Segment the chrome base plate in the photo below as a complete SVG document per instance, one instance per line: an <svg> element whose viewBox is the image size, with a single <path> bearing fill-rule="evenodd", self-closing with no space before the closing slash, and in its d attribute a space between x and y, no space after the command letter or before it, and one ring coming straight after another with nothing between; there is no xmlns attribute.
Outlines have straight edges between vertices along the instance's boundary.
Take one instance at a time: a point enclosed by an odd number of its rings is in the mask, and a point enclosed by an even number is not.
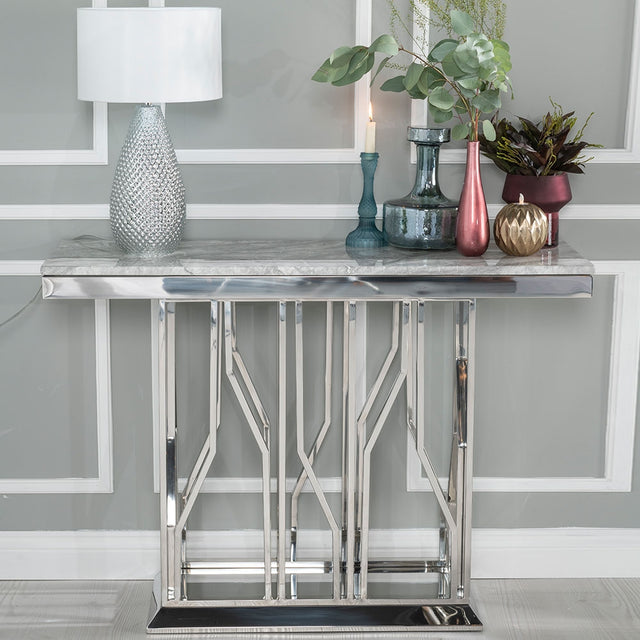
<svg viewBox="0 0 640 640"><path fill-rule="evenodd" d="M405 634L419 634L431 631L482 631L482 623L468 604L456 605L449 604L435 605L377 605L357 604L359 605L236 606L232 607L186 606L159 607L152 616L147 628L148 633L323 633L364 632L368 634L398 632Z"/></svg>

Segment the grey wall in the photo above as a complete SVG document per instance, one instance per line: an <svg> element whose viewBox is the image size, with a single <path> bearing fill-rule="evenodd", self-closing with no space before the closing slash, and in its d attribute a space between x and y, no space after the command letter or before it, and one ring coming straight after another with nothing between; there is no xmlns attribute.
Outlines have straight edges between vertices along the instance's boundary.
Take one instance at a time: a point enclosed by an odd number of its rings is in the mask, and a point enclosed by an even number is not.
<svg viewBox="0 0 640 640"><path fill-rule="evenodd" d="M640 227L637 163L595 163L572 181L574 207L561 224L561 236L589 258L600 261L593 300L482 302L478 307L477 475L492 478L552 478L541 492L480 491L476 497L474 521L479 527L640 527L637 438L631 491L563 490L556 479L604 477L607 436L617 426L608 421L613 311L619 296L636 294L629 286L616 293L617 273L636 268ZM150 305L140 302L114 302L110 312L113 398L113 492L63 493L55 487L98 476L99 437L96 430L94 311L92 302L37 302L0 330L0 530L155 529L159 502L153 488ZM0 118L0 270L0 323L32 298L40 283L27 262L45 259L61 239L86 234L109 236L106 219L85 219L81 208L65 215L63 205L106 204L117 155L132 113L131 105L108 106L109 165L38 165L42 150L90 149L92 109L75 99L75 7L90 5L76 0L3 0L0 6L0 80L3 91ZM188 4L212 4L223 8L225 97L221 102L169 107L167 119L178 149L305 149L350 147L353 139L353 90L311 84L309 77L333 48L353 41L356 2L205 1ZM635 1L617 0L614 6L594 0L510 2L506 38L513 46L515 100L504 111L536 118L548 108L548 95L584 116L596 112L586 136L614 150L625 145L625 115L631 100L629 77ZM258 216L261 204L304 205L354 205L360 197L361 173L357 163L184 164L183 169L190 204L254 204ZM435 521L429 493L406 491L406 437L398 403L375 453L373 526L431 526ZM404 133L411 114L407 96L373 91L380 161L375 183L378 202L408 192L414 171ZM180 391L184 462L194 456L206 422L206 361L200 343L205 331L206 309L180 309L179 346L181 371L192 371ZM342 238L354 224L331 215L323 219L189 220L186 233L188 238ZM448 418L450 389L440 374L445 361L450 310L443 304L430 311L430 422L441 469L448 458L440 424ZM259 477L257 451L236 406L228 403L220 444L227 453L214 473L221 477ZM273 355L255 335L273 328L273 317L260 305L242 314L243 350L266 398L272 391ZM230 527L254 527L259 523L260 495L205 495L195 515L197 526L212 527L226 514ZM382 357L388 328L388 309L370 314L371 367ZM463 165L445 163L440 171L444 188L452 198L460 192ZM482 165L487 201L499 204L503 176L490 165ZM338 435L333 433L319 468L324 476L338 476ZM389 18L386 3L375 0L373 34L387 31ZM305 496L303 505L309 524L323 525L314 501ZM33 488L31 479L50 481L49 489ZM23 165L19 152L34 150ZM112 2L109 6L145 4L141 2ZM619 219L607 219L612 204ZM618 355L634 347L623 343ZM295 474L293 450L288 465Z"/></svg>

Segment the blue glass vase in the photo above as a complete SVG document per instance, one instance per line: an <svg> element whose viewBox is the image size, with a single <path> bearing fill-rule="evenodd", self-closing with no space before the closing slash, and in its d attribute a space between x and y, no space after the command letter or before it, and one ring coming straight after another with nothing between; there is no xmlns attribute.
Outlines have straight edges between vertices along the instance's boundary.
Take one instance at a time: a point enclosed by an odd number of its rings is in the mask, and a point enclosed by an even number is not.
<svg viewBox="0 0 640 640"><path fill-rule="evenodd" d="M417 160L415 184L411 192L403 198L386 201L383 206L383 233L388 243L398 247L437 250L450 250L455 248L455 235L458 204L445 196L440 189L438 178L439 154L441 144L450 141L450 130L439 128L408 127L408 140L416 144Z"/></svg>

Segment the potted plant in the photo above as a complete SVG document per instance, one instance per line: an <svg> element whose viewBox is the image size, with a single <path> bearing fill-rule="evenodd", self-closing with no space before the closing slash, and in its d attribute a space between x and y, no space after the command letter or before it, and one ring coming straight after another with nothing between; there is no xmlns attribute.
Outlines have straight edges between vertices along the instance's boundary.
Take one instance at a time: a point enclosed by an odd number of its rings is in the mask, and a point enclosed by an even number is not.
<svg viewBox="0 0 640 640"><path fill-rule="evenodd" d="M574 110L565 114L560 105L551 100L553 110L548 113L537 123L523 117L517 117L518 125L514 125L507 118L494 122L496 133L495 138L480 137L480 146L482 153L492 160L496 166L507 173L502 197L507 203L517 202L521 193L525 200L541 207L549 219L549 228L547 246L556 246L558 242L558 227L559 211L572 198L568 174L584 174L584 166L593 157L586 157L582 152L588 148L596 148L602 146L583 141L584 131L594 113L589 115L580 129L572 134L577 121Z"/></svg>
<svg viewBox="0 0 640 640"><path fill-rule="evenodd" d="M496 133L490 118L501 106L501 93L510 91L511 85L507 74L511 68L509 46L500 39L504 24L504 2L497 0L471 2L462 0L416 0L412 4L417 21L425 20L446 31L449 37L437 42L429 51L427 44L414 40L416 50L405 48L391 35L386 34L376 38L370 46L341 47L335 50L313 76L313 80L343 86L357 81L373 68L377 52L385 55L374 74L372 82L397 54L404 53L410 55L411 63L401 69L402 73L384 82L380 88L385 91L406 92L413 98L427 100L429 113L436 123L444 123L456 118L460 121L452 129L453 139L467 139L467 167L456 224L456 241L458 249L463 255L481 255L485 251L489 241L488 215L480 178L479 157L480 131L486 140L494 140ZM435 13L432 20L419 9L421 3ZM398 11L391 1L393 17L400 20Z"/></svg>

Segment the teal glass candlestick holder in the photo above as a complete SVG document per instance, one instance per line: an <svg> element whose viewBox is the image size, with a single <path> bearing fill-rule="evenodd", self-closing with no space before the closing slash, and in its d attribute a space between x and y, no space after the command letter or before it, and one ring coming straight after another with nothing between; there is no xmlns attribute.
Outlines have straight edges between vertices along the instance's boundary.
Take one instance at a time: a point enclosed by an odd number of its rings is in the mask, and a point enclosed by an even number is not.
<svg viewBox="0 0 640 640"><path fill-rule="evenodd" d="M347 235L345 243L348 248L367 249L381 247L387 244L382 233L376 226L377 206L374 197L373 188L374 176L379 156L379 153L368 153L362 152L360 156L363 175L363 193L358 208L359 223L357 228Z"/></svg>

